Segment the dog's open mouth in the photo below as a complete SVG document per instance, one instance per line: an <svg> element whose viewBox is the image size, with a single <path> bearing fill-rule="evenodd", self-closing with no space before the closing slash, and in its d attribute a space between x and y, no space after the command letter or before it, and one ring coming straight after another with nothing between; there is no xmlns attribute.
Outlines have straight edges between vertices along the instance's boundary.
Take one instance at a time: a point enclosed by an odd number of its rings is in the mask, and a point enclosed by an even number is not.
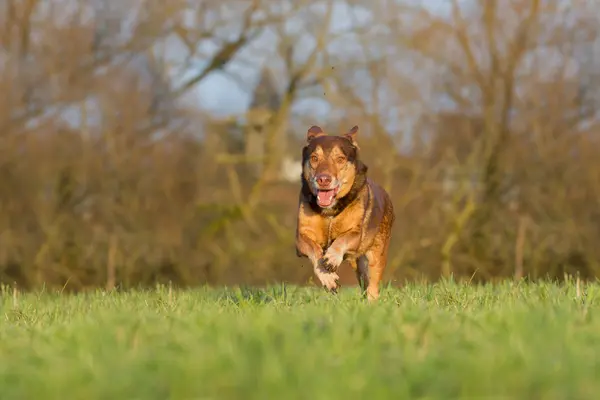
<svg viewBox="0 0 600 400"><path fill-rule="evenodd" d="M333 189L322 190L324 189L318 189L317 192L317 202L320 207L328 207L332 205L335 197L336 196L338 192L338 188L337 187Z"/></svg>

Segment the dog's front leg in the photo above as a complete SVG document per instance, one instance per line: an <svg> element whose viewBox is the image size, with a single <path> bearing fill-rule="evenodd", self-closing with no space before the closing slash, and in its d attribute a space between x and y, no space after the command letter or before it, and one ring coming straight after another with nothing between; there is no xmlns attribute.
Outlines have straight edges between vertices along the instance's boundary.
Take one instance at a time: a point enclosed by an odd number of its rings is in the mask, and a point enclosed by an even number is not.
<svg viewBox="0 0 600 400"><path fill-rule="evenodd" d="M360 231L351 231L336 238L319 261L319 265L325 270L331 272L336 272L341 263L342 263L347 252L352 250L356 250L360 242Z"/></svg>
<svg viewBox="0 0 600 400"><path fill-rule="evenodd" d="M339 277L337 273L325 270L320 266L319 261L323 254L323 252L320 246L306 234L298 234L296 241L296 249L298 255L305 255L312 263L315 274L323 286L328 290L334 292L337 290Z"/></svg>

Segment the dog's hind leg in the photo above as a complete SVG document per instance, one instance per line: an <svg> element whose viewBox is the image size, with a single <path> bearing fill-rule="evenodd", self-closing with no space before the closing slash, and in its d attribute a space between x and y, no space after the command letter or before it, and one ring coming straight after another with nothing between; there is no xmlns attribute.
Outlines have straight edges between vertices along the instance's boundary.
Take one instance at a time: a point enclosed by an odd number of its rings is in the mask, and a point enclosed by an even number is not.
<svg viewBox="0 0 600 400"><path fill-rule="evenodd" d="M367 287L367 299L370 301L376 301L379 297L379 285L383 275L384 270L386 266L389 241L382 241L376 240L374 244L368 252L367 252L369 276Z"/></svg>
<svg viewBox="0 0 600 400"><path fill-rule="evenodd" d="M364 255L362 255L356 259L355 273L363 296L366 296L367 290L369 283L369 263L368 258Z"/></svg>

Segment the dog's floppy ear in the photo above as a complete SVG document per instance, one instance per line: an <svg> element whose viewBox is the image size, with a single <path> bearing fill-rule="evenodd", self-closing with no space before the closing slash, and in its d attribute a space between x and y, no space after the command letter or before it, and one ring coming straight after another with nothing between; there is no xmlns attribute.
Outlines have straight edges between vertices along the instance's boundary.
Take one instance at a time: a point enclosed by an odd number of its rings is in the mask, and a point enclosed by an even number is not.
<svg viewBox="0 0 600 400"><path fill-rule="evenodd" d="M307 136L307 142L309 142L314 139L321 136L325 136L326 135L322 129L318 126L312 126L308 129Z"/></svg>
<svg viewBox="0 0 600 400"><path fill-rule="evenodd" d="M355 148L359 149L358 142L357 144L356 138L357 134L358 134L359 128L358 126L354 126L346 133L343 136L350 141Z"/></svg>

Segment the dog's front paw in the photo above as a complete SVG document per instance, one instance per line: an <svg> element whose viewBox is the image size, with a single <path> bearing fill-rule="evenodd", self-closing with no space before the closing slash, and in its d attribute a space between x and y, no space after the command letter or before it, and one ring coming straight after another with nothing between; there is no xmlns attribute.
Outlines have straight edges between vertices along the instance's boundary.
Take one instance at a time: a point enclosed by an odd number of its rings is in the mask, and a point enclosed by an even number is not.
<svg viewBox="0 0 600 400"><path fill-rule="evenodd" d="M326 272L318 268L314 270L323 287L330 291L334 293L337 292L337 288L339 287L339 282L338 284L339 277L337 273L333 272Z"/></svg>
<svg viewBox="0 0 600 400"><path fill-rule="evenodd" d="M318 269L323 272L325 273L327 272L331 272L335 271L335 267L326 259L324 257L318 260Z"/></svg>
<svg viewBox="0 0 600 400"><path fill-rule="evenodd" d="M319 261L319 267L323 270L329 272L335 272L343 261L343 255L330 249L329 249L323 257Z"/></svg>

